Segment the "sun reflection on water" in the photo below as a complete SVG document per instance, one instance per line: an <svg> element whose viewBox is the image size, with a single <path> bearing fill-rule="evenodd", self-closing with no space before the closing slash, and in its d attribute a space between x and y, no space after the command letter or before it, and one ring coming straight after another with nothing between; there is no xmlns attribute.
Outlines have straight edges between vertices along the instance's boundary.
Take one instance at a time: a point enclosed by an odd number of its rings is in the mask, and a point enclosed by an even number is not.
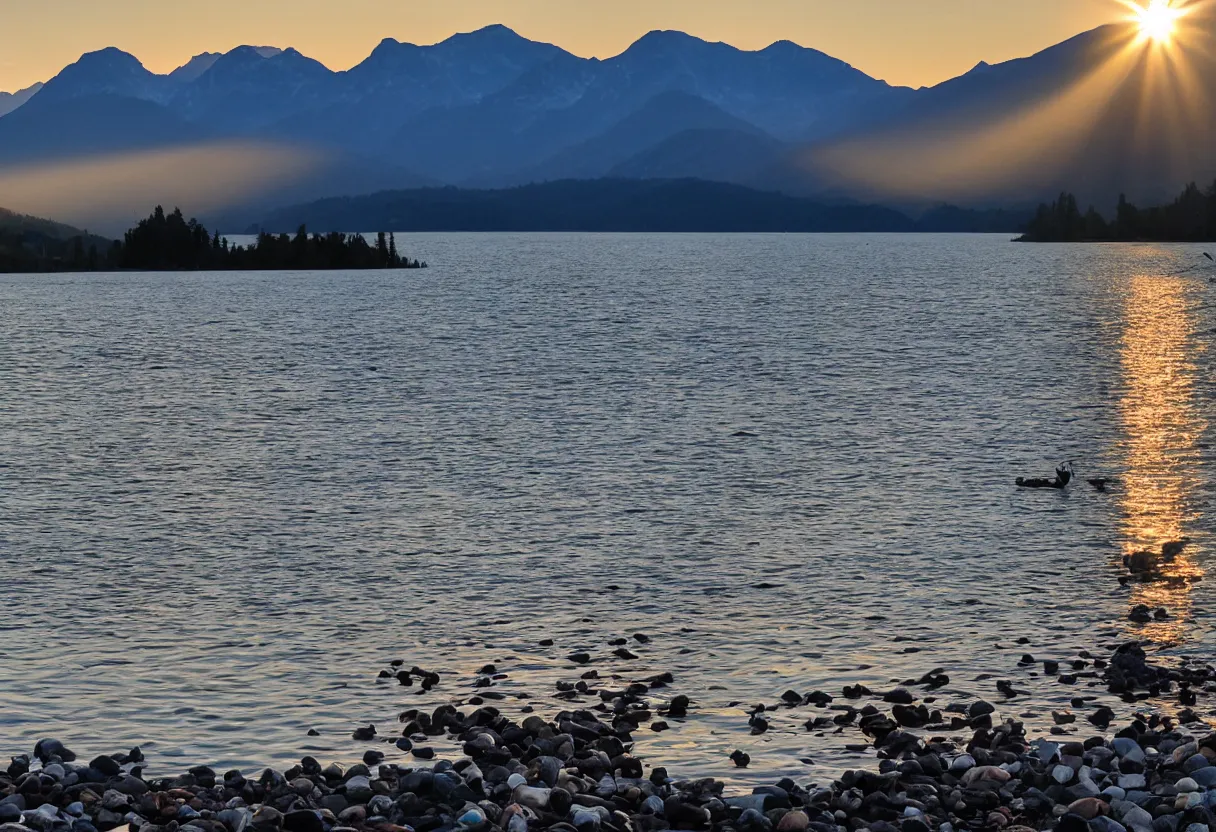
<svg viewBox="0 0 1216 832"><path fill-rule="evenodd" d="M1205 421L1194 403L1195 355L1202 347L1193 339L1194 322L1188 299L1187 279L1138 275L1130 279L1126 304L1126 327L1120 347L1125 389L1119 405L1126 436L1122 450L1126 472L1119 489L1123 554L1128 555L1147 550L1160 554L1162 544L1187 538L1199 517L1192 498L1198 485L1196 473ZM1135 630L1135 637L1167 645L1178 644L1186 638L1191 614L1191 587L1204 573L1193 544L1171 561L1161 559L1155 580L1134 583L1129 604L1168 609L1170 619L1153 622Z"/></svg>

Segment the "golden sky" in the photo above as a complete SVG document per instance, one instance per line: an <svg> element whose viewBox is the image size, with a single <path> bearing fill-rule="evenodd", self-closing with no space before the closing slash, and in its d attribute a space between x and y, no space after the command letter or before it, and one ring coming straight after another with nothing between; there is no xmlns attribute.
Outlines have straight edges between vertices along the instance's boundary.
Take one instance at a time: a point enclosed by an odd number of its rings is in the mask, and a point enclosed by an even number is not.
<svg viewBox="0 0 1216 832"><path fill-rule="evenodd" d="M427 44L492 23L504 23L529 38L551 42L582 56L612 57L651 29L680 29L700 37L755 50L783 38L827 52L893 84L929 85L965 72L982 59L991 63L1027 55L1095 26L1127 16L1116 0L207 0L201 3L178 0L0 0L0 90L11 91L50 77L85 52L114 45L137 56L151 70L165 73L202 51L225 51L241 44L292 46L335 69L346 69L363 59L382 37Z"/></svg>

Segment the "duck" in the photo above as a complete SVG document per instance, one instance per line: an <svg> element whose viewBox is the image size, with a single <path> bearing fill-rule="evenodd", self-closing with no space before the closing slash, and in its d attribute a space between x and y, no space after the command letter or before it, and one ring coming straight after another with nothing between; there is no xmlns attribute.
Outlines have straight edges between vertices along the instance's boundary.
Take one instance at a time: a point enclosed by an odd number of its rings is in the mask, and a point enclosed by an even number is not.
<svg viewBox="0 0 1216 832"><path fill-rule="evenodd" d="M1029 479L1020 477L1015 481L1016 487L1031 489L1049 489L1064 490L1068 485L1073 477L1072 462L1062 464L1056 468L1056 475L1054 479L1034 478Z"/></svg>
<svg viewBox="0 0 1216 832"><path fill-rule="evenodd" d="M1162 557L1166 562L1170 562L1180 555L1190 542L1190 538L1183 538L1179 540L1167 542L1162 545L1161 551Z"/></svg>

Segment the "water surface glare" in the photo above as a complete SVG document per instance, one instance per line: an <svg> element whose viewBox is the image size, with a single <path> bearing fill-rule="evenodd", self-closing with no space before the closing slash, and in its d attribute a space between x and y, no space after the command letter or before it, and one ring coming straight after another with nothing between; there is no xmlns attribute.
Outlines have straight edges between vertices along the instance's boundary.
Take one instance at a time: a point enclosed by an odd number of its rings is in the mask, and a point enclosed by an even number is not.
<svg viewBox="0 0 1216 832"><path fill-rule="evenodd" d="M482 664L497 664L504 712L555 714L554 683L582 675L564 657L588 648L601 675L634 679L669 670L695 707L667 733L638 732L638 751L678 772L769 783L776 773L819 779L866 758L845 745L866 741L855 729L815 736L801 726L816 708L777 712L767 735L749 736L746 709L792 688L804 693L863 681L877 691L940 666L952 677L937 706L982 695L1040 728L1078 691L1016 667L1021 653L1058 659L1139 633L1180 654L1211 655L1213 595L1204 576L1212 534L1215 290L1194 246L1020 246L988 236L399 235L402 250L432 263L429 271L396 273L50 275L0 278L0 752L29 751L40 736L58 736L83 754L112 753L141 742L157 775L202 762L228 767L282 766L305 753L349 762L368 748L349 733L369 721L391 736L400 709L467 699ZM1184 536L1194 541L1163 583L1119 586L1122 555ZM434 692L375 682L377 672L395 657L443 674ZM1083 480L1067 493L1017 492L1016 475L1043 476L1071 458ZM641 632L652 636L633 662L612 657L608 640ZM1126 618L1134 603L1168 607L1172 619L1140 629ZM986 674L1031 692L1006 704ZM752 768L736 773L726 757L737 747L752 753ZM1084 486L1087 475L1120 478L1108 495Z"/></svg>

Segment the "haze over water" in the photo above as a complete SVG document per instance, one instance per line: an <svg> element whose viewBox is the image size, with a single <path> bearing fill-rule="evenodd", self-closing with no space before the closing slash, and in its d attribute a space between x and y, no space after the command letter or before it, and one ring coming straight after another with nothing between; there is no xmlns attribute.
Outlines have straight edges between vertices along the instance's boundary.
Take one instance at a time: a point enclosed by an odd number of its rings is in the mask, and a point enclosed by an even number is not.
<svg viewBox="0 0 1216 832"><path fill-rule="evenodd" d="M479 667L493 661L504 674L502 710L556 713L553 682L580 677L564 656L588 648L600 673L632 679L670 670L695 707L667 733L638 732L639 752L679 773L770 783L774 771L812 780L866 759L844 746L865 741L857 730L816 738L800 726L817 709L778 712L768 735L748 736L746 709L792 688L804 693L862 681L878 691L941 666L952 678L937 705L984 696L1041 729L1078 692L1016 668L1021 653L1060 660L1120 639L1149 636L1184 654L1211 640L1213 595L1205 576L1212 534L1215 290L1194 246L1012 246L1005 237L812 236L417 235L398 242L433 268L404 273L0 276L0 562L6 590L0 594L0 741L22 750L53 734L85 754L142 743L156 775L201 762L248 768L300 758L356 760L369 745L349 739L354 726L371 722L391 736L400 709L469 698ZM1175 582L1120 588L1122 555L1185 536L1195 542L1171 569ZM442 673L442 685L427 695L374 677L394 657ZM1068 493L1017 492L1015 476L1044 476L1071 458L1082 481ZM1134 603L1168 607L1173 618L1141 629L1126 617ZM635 663L612 658L608 639L646 632ZM987 674L1032 693L1005 705ZM736 773L726 757L735 747L751 751L753 768ZM1109 495L1088 490L1085 476L1120 478Z"/></svg>

